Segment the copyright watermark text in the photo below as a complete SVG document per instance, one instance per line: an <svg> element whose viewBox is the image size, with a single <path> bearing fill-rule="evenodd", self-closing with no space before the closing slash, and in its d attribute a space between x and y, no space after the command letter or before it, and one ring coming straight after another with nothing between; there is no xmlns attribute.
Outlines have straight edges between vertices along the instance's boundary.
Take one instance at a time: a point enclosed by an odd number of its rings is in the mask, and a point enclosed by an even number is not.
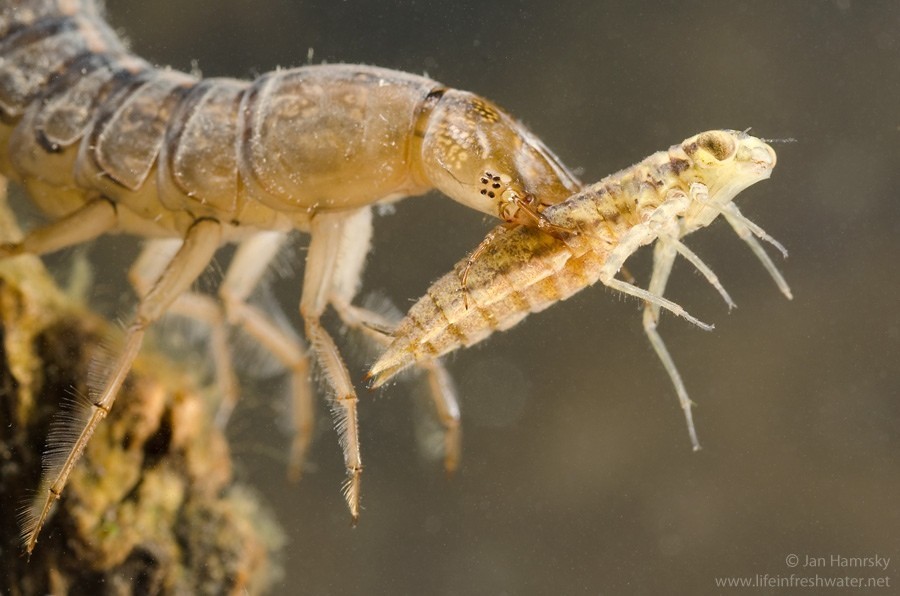
<svg viewBox="0 0 900 596"><path fill-rule="evenodd" d="M892 588L892 578L886 574L891 565L891 558L882 554L872 553L862 555L787 553L782 560L789 571L782 573L757 573L752 575L721 577L714 578L716 587L723 588L731 587L740 588L845 588Z"/></svg>
<svg viewBox="0 0 900 596"><path fill-rule="evenodd" d="M800 555L792 553L785 556L786 566L793 568L871 568L886 571L890 565L891 559L878 554L867 556L846 556L838 554L832 554L821 556L814 556L807 554Z"/></svg>

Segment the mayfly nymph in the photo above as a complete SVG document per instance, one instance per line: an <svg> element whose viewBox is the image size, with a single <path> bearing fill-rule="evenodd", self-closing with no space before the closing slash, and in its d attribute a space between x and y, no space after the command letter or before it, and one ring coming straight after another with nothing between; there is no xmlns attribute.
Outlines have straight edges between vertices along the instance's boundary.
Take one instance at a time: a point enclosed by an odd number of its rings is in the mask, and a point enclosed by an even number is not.
<svg viewBox="0 0 900 596"><path fill-rule="evenodd" d="M708 280L730 307L735 304L711 269L681 239L722 216L756 255L786 297L793 297L786 282L757 239L767 240L787 256L784 248L738 210L732 201L739 192L757 182L769 178L776 163L776 152L765 142L744 132L716 130L698 134L580 191L565 201L548 207L542 213L554 226L573 231L566 237L556 237L536 229L499 227L491 231L478 250L478 259L466 258L432 285L392 333L392 343L370 370L373 386L380 386L411 364L432 361L460 347L478 343L496 331L506 330L527 317L597 282L644 301L642 326L676 389L694 449L699 449L687 390L657 329L661 309L665 309L705 329L712 329L663 296L676 254L682 255ZM654 243L652 276L646 290L616 277L627 260L639 247Z"/></svg>

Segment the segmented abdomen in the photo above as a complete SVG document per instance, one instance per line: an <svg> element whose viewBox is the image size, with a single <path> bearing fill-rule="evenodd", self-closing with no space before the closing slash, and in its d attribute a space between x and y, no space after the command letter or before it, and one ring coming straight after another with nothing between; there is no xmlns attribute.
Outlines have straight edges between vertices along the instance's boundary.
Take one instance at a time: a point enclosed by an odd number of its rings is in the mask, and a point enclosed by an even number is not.
<svg viewBox="0 0 900 596"><path fill-rule="evenodd" d="M312 211L333 205L348 209L371 201L372 197L412 190L404 146L412 139L416 112L437 83L422 77L366 66L307 67L271 72L250 83L228 79L203 80L171 70L155 69L141 59L132 57L98 13L93 0L1 0L0 15L0 170L25 184L38 204L57 215L75 208L88 197L101 194L126 206L146 221L159 220L174 230L201 215L270 229L300 226Z"/></svg>
<svg viewBox="0 0 900 596"><path fill-rule="evenodd" d="M410 310L393 334L395 339L372 369L371 374L378 385L416 361L438 357L461 347L478 343L494 332L509 329L531 313L538 312L596 282L613 237L597 230L591 237L573 236L566 243L533 228L519 227L501 234L472 265L464 291L460 276L468 260L461 260L452 271L433 283L426 293ZM564 204L552 206L543 212L556 223L566 221L568 213L578 212L582 221L593 219L599 222L604 218L596 208L606 190L602 184L586 189Z"/></svg>
<svg viewBox="0 0 900 596"><path fill-rule="evenodd" d="M460 273L466 267L466 260L461 261L452 272L439 279L411 309L394 333L394 341L371 369L377 386L413 362L437 357L461 347L475 344L496 331L510 328L531 313L538 312L597 282L608 255L630 229L641 222L642 213L652 212L672 188L687 189L691 181L682 177L677 162L685 160L680 146L673 146L669 151L656 153L632 167L612 175L572 196L564 202L550 206L542 212L555 226L579 232L563 241L532 228L521 227L501 233L476 260L469 271L465 292L462 286Z"/></svg>

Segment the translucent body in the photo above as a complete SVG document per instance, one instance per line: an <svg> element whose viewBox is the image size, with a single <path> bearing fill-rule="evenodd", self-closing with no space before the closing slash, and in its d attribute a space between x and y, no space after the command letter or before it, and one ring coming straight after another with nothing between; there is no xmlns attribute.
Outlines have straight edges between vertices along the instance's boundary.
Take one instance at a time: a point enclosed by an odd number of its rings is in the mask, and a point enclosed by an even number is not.
<svg viewBox="0 0 900 596"><path fill-rule="evenodd" d="M126 211L121 228L132 233L182 235L196 218L204 217L260 229L304 229L315 212L351 209L437 189L467 206L519 223L533 224L541 206L558 202L579 188L578 182L532 134L491 102L470 93L448 89L425 77L362 65L324 65L274 71L249 82L226 79L198 79L175 71L155 69L128 54L89 1L3 2L0 8L0 109L4 115L0 139L8 148L0 161L3 172L25 184L40 207L59 217L101 194ZM496 188L481 182L489 171L501 179Z"/></svg>
<svg viewBox="0 0 900 596"><path fill-rule="evenodd" d="M24 541L29 553L93 431L108 413L140 347L147 328L168 311L192 317L210 324L215 362L224 398L220 418L225 421L236 399L235 377L229 365L226 325L238 325L265 347L290 373L295 410L291 473L298 476L312 428L309 352L325 377L347 468L346 498L354 520L358 516L361 470L355 390L334 340L318 321L331 305L350 327L378 317L352 305L371 238L371 205L437 189L458 202L509 222L560 232L541 214L545 207L564 200L582 187L547 148L517 121L487 100L419 76L369 66L327 65L273 71L251 82L228 79L205 79L155 67L129 54L90 0L0 0L0 172L24 185L33 201L54 220L17 242L0 245L0 256L50 252L110 233L125 232L151 239L129 275L141 298L116 358L90 384L87 399L76 405L49 439L44 478L34 503L23 514ZM311 234L300 306L310 347L247 300L291 229ZM216 299L190 291L191 286L223 243L240 243ZM451 385L439 365L427 364L436 405L449 433L459 423Z"/></svg>

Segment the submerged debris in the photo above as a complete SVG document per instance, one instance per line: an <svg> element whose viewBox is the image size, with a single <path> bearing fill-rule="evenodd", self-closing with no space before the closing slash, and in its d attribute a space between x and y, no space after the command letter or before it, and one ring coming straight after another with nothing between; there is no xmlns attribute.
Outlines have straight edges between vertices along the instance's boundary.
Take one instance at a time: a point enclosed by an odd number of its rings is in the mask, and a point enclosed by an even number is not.
<svg viewBox="0 0 900 596"><path fill-rule="evenodd" d="M230 454L223 433L212 424L209 407L187 376L160 355L142 353L124 387L118 405L90 442L42 536L41 545L30 559L23 555L17 513L30 500L41 476L41 456L54 419L67 402L82 399L91 363L102 356L106 340L116 332L112 324L78 306L58 289L37 257L23 256L0 261L0 532L0 593L12 595L82 593L127 594L220 594L261 592L277 573L272 558L283 540L278 529L248 490L233 485ZM0 188L0 239L7 241L18 233Z"/></svg>

